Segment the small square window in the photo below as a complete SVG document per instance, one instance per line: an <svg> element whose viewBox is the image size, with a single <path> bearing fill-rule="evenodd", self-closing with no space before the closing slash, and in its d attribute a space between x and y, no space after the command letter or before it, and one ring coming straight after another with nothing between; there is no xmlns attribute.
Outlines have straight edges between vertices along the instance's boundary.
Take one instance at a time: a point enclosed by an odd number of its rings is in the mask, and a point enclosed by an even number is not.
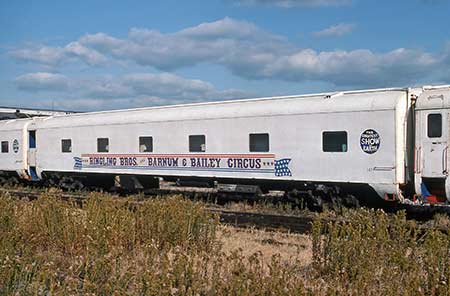
<svg viewBox="0 0 450 296"><path fill-rule="evenodd" d="M257 134L250 134L249 137L249 148L250 152L268 152L269 150L269 134L267 133L259 133Z"/></svg>
<svg viewBox="0 0 450 296"><path fill-rule="evenodd" d="M107 138L98 138L97 141L97 152L109 152L109 139Z"/></svg>
<svg viewBox="0 0 450 296"><path fill-rule="evenodd" d="M322 137L323 151L326 152L347 152L347 132L345 131L326 131L328 132L323 132Z"/></svg>
<svg viewBox="0 0 450 296"><path fill-rule="evenodd" d="M72 152L72 146L71 139L62 139L61 142L61 151L64 153L68 153Z"/></svg>
<svg viewBox="0 0 450 296"><path fill-rule="evenodd" d="M139 137L139 152L153 152L153 141L152 137L148 136L150 137Z"/></svg>
<svg viewBox="0 0 450 296"><path fill-rule="evenodd" d="M1 152L4 153L8 153L9 151L9 145L8 141L2 141L1 144Z"/></svg>
<svg viewBox="0 0 450 296"><path fill-rule="evenodd" d="M190 135L189 138L189 151L192 152L205 152L206 150L206 142L205 135Z"/></svg>
<svg viewBox="0 0 450 296"><path fill-rule="evenodd" d="M429 114L427 118L427 134L429 138L440 138L442 135L442 115L438 113L434 114Z"/></svg>
<svg viewBox="0 0 450 296"><path fill-rule="evenodd" d="M36 148L36 131L29 131L29 148L31 149Z"/></svg>

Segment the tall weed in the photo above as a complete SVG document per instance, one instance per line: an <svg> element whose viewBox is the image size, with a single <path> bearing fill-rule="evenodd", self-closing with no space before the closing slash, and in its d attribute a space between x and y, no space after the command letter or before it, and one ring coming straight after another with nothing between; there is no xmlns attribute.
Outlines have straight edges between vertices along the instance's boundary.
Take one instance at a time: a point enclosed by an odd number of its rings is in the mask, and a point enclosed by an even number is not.
<svg viewBox="0 0 450 296"><path fill-rule="evenodd" d="M219 223L216 216L207 212L202 205L175 196L162 199L140 200L132 198L118 199L99 193L91 193L82 207L60 200L58 191L48 190L38 199L30 202L13 199L5 195L0 197L0 295L7 295L362 295L450 295L450 235L434 229L423 230L400 214L391 217L380 211L363 210L346 212L341 222L323 223L320 217L314 222L312 235L314 258L312 266L305 270L295 258L290 262L283 261L276 254L267 262L259 251L249 256L239 249L225 254L216 236Z"/></svg>
<svg viewBox="0 0 450 296"><path fill-rule="evenodd" d="M343 221L323 224L320 218L314 223L312 236L313 242L314 267L318 277L324 277L333 289L355 295L450 295L450 235L435 229L421 229L413 222L406 220L405 213L399 213L392 217L379 210L360 210L346 212Z"/></svg>

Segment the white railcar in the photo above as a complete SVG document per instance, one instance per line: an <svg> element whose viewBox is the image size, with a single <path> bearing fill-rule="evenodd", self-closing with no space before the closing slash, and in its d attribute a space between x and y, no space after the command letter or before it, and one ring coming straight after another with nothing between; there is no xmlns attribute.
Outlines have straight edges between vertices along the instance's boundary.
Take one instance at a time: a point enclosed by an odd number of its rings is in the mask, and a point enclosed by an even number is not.
<svg viewBox="0 0 450 296"><path fill-rule="evenodd" d="M1 144L0 151L0 173L4 175L14 175L25 179L29 178L28 172L29 168L27 161L29 148L27 141L28 137L26 129L27 127L32 121L31 119L19 119L17 120L10 120L0 121L0 140Z"/></svg>
<svg viewBox="0 0 450 296"><path fill-rule="evenodd" d="M449 155L450 111L450 87L446 87L430 88L423 92L416 98L416 102L414 108L415 134L415 144L414 148L415 164L414 168L415 190L418 195L421 195L425 189L422 186L426 184L429 190L435 190L437 195L446 196L450 202L450 178L448 178L449 172Z"/></svg>
<svg viewBox="0 0 450 296"><path fill-rule="evenodd" d="M26 136L36 140L36 147L28 149L27 158L28 174L43 178L56 175L73 176L147 176L169 178L198 178L229 183L281 185L291 189L304 183L339 186L352 194L365 186L382 197L403 200L404 196L422 195L425 187L434 192L443 191L442 196L450 200L448 177L448 145L450 98L450 87L438 87L383 89L219 102L77 114L35 119L24 128Z"/></svg>

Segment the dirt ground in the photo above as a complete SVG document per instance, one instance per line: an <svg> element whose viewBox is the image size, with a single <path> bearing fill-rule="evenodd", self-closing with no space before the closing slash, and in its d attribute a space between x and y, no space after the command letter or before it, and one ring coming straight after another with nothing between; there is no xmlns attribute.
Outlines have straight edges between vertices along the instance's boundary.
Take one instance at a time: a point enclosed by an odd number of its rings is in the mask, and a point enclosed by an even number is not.
<svg viewBox="0 0 450 296"><path fill-rule="evenodd" d="M251 228L238 228L227 226L222 226L218 234L218 238L223 245L222 249L225 253L229 253L237 249L242 249L244 255L249 256L257 252L261 252L264 262L270 262L272 256L279 254L282 260L287 264L291 263L295 261L303 267L309 266L312 261L312 243L311 238L307 235L260 230Z"/></svg>

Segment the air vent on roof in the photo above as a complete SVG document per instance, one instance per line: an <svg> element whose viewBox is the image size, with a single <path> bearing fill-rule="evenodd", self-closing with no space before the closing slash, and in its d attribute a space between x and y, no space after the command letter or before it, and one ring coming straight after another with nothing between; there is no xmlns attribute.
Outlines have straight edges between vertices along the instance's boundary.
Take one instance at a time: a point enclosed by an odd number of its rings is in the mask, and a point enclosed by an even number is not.
<svg viewBox="0 0 450 296"><path fill-rule="evenodd" d="M324 96L324 99L330 99L341 96L345 93L342 92L335 92L337 93L328 94Z"/></svg>

